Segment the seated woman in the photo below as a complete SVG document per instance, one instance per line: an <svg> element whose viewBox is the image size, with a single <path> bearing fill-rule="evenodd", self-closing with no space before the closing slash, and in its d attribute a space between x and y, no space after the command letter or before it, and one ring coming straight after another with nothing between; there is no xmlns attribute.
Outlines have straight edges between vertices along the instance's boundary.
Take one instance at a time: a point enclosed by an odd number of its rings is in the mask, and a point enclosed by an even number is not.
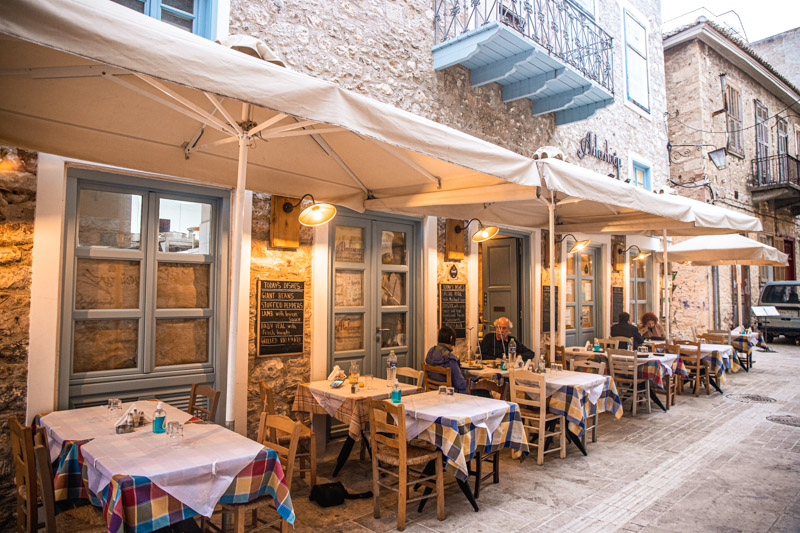
<svg viewBox="0 0 800 533"><path fill-rule="evenodd" d="M640 334L646 339L662 340L664 337L662 330L658 322L658 318L653 312L647 312L642 317L642 325L639 329Z"/></svg>
<svg viewBox="0 0 800 533"><path fill-rule="evenodd" d="M465 393L467 388L467 383L461 372L459 361L453 351L454 346L456 342L456 332L452 327L444 326L438 331L438 344L430 349L426 356L425 361L426 364L450 368L452 384L456 393ZM441 374L430 372L429 377L440 382L445 380L445 376Z"/></svg>

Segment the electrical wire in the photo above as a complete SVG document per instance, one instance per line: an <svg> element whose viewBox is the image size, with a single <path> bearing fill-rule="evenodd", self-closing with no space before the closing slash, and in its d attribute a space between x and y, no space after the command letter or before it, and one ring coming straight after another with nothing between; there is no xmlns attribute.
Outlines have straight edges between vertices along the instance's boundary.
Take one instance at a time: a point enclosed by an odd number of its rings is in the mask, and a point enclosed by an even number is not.
<svg viewBox="0 0 800 533"><path fill-rule="evenodd" d="M794 225L796 227L800 227L800 225L791 218L783 218L767 213L762 213L755 210L747 204L743 202L737 202L735 203L730 201L726 198L718 198L716 201L730 207L737 208L759 217L766 217L781 222Z"/></svg>
<svg viewBox="0 0 800 533"><path fill-rule="evenodd" d="M800 103L800 98L798 98L778 112L765 119L750 126L740 128L736 130L714 131L705 130L691 126L685 123L671 113L667 111L665 113L669 118L669 120L673 120L678 122L682 125L696 132L711 134L726 134L745 131L751 129L769 122L771 119L776 117L796 104Z"/></svg>

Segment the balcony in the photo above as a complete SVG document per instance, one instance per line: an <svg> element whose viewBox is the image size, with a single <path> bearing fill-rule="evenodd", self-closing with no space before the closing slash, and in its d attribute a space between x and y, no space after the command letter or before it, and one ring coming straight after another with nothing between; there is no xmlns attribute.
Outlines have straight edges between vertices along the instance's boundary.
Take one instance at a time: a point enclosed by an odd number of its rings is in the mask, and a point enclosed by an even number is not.
<svg viewBox="0 0 800 533"><path fill-rule="evenodd" d="M435 0L433 60L436 71L458 64L471 70L471 84L475 87L494 82L503 86L503 101L508 102L523 98L531 99L533 116L554 112L557 126L588 118L614 101L613 78L613 38L581 10L564 0Z"/></svg>
<svg viewBox="0 0 800 533"><path fill-rule="evenodd" d="M782 209L789 209L792 217L800 215L800 160L786 154L780 154L771 156L752 159L752 181L749 188L754 202L768 202L773 210Z"/></svg>

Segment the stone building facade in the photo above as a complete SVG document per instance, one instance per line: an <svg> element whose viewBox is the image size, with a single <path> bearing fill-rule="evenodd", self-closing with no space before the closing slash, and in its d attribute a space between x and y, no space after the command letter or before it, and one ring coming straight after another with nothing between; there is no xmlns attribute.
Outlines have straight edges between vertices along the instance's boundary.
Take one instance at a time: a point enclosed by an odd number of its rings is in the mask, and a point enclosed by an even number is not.
<svg viewBox="0 0 800 533"><path fill-rule="evenodd" d="M797 55L797 51L800 46L800 27L759 40L755 42L750 43L750 47L760 56L770 63L775 69L783 75L795 86L800 86L800 59Z"/></svg>
<svg viewBox="0 0 800 533"><path fill-rule="evenodd" d="M763 233L749 236L775 246L795 254L792 265L796 265L796 249L793 245L798 236L798 226L791 207L777 208L770 202L758 200L758 166L753 162L761 153L757 147L757 134L767 148L771 165L778 153L778 125L788 133L786 154L797 154L799 137L792 134L800 128L797 100L800 96L798 89L747 46L711 22L700 20L665 36L665 61L669 139L672 146L670 172L671 184L679 194L757 216L762 220ZM693 328L699 331L735 326L735 275L732 267L718 267L719 301L715 306L713 293L714 275L712 268L674 265L675 277L671 318L675 332L691 335ZM745 306L756 305L762 286L770 279L795 279L796 271L783 272L781 267L744 267L743 285ZM718 169L706 154L724 146L728 151L726 168ZM764 115L755 116L758 103L766 108ZM743 314L746 322L750 314L747 308Z"/></svg>

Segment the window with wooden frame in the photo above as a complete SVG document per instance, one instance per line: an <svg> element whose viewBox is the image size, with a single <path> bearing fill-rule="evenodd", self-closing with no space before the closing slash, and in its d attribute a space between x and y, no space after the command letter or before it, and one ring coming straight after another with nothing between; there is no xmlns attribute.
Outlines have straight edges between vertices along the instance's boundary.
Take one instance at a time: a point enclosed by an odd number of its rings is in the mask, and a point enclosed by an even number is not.
<svg viewBox="0 0 800 533"><path fill-rule="evenodd" d="M730 86L726 86L727 111L726 116L727 120L728 142L727 151L744 158L744 150L742 124L743 120L743 112L740 94L738 90Z"/></svg>
<svg viewBox="0 0 800 533"><path fill-rule="evenodd" d="M768 108L758 100L754 100L755 116L756 165L757 179L759 183L765 183L769 181L769 125L768 121L769 115Z"/></svg>

